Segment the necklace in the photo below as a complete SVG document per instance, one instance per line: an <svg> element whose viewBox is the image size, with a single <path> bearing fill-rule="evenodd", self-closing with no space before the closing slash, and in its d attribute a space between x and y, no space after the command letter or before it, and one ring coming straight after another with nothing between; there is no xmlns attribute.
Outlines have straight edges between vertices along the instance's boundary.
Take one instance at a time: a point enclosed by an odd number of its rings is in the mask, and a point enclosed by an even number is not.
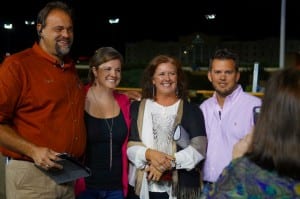
<svg viewBox="0 0 300 199"><path fill-rule="evenodd" d="M114 123L114 119L112 116L111 120L111 124L110 125L108 119L104 118L103 118L105 122L109 132L110 148L110 171L112 168L112 132ZM91 88L91 90L93 97L95 101L95 103L97 103L97 99L93 88ZM112 110L114 114L114 102L113 104L113 108ZM100 112L104 115L103 116L105 115L100 111L101 109L100 105L99 108L100 108L99 111Z"/></svg>

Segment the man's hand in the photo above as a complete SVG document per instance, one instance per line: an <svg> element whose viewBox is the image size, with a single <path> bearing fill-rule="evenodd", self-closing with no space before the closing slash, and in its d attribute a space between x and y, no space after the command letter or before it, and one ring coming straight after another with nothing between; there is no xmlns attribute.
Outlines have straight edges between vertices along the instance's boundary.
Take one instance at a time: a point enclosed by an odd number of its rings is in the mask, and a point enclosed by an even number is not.
<svg viewBox="0 0 300 199"><path fill-rule="evenodd" d="M127 91L123 91L122 93L128 96L129 99L132 100L140 101L142 96L141 93L142 92L131 90Z"/></svg>
<svg viewBox="0 0 300 199"><path fill-rule="evenodd" d="M52 168L58 169L62 169L62 165L61 165L55 162L60 158L56 156L60 153L58 153L48 148L42 147L36 147L33 152L33 153L32 157L31 157L36 165L46 170L48 170Z"/></svg>

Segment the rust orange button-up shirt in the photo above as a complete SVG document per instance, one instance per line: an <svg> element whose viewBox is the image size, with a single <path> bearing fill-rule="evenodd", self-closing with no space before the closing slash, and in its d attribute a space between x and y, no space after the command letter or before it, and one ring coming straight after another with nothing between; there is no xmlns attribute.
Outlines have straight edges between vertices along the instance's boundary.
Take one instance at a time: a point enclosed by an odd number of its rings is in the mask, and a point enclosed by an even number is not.
<svg viewBox="0 0 300 199"><path fill-rule="evenodd" d="M7 57L0 68L0 123L10 124L13 129L25 139L33 143L38 146L48 147L58 152L67 152L78 157L82 155L85 148L86 138L86 134L83 117L85 96L83 86L78 76L74 63L69 59L65 59L63 68L56 61L41 49L36 42L33 47ZM18 159L28 159L20 154L15 153L4 148L0 147L1 152L5 155Z"/></svg>

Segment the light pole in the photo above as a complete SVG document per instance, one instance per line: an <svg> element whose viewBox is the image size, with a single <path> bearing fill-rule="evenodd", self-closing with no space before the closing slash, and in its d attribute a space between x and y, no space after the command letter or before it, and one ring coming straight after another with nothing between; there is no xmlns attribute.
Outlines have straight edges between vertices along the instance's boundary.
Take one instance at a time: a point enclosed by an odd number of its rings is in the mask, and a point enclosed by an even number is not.
<svg viewBox="0 0 300 199"><path fill-rule="evenodd" d="M10 46L10 32L11 32L13 28L13 24L11 23L5 23L3 26L4 30L5 29L7 33L7 46L6 53L10 53L10 49L11 51Z"/></svg>
<svg viewBox="0 0 300 199"><path fill-rule="evenodd" d="M286 8L286 0L282 0L281 3L281 12L280 35L280 42L279 59L279 68L282 69L284 68L285 58L285 24Z"/></svg>
<svg viewBox="0 0 300 199"><path fill-rule="evenodd" d="M118 18L109 18L109 24L111 24L111 41L113 46L116 47L117 43L116 45L116 40L115 36L116 38L115 33L116 35L115 31L115 27L116 28L115 26L120 22L120 19Z"/></svg>

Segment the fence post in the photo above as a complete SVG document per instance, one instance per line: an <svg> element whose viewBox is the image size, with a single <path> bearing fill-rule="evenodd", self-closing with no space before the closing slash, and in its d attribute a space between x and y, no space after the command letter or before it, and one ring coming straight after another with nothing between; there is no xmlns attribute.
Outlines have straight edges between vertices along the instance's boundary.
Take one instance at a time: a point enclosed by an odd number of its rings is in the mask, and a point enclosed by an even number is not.
<svg viewBox="0 0 300 199"><path fill-rule="evenodd" d="M253 75L252 88L252 92L257 92L258 80L259 67L259 63L257 62L254 63Z"/></svg>

